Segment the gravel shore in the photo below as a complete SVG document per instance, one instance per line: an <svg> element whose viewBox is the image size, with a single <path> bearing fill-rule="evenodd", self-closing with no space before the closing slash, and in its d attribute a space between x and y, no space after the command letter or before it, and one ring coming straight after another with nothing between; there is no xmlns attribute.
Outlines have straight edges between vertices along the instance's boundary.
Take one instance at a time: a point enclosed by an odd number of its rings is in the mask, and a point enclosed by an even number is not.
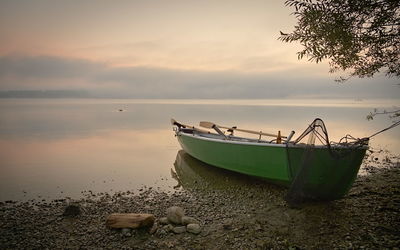
<svg viewBox="0 0 400 250"><path fill-rule="evenodd" d="M240 185L227 181L227 185L209 187L203 179L182 180L180 185L184 186L191 182L197 184L189 188L177 187L177 191L171 193L155 190L151 187L136 191L121 192L112 195L105 193L97 194L87 191L84 198L72 201L67 199L48 201L15 202L9 201L0 203L0 249L23 249L27 248L54 249L64 248L75 249L81 248L128 249L285 249L397 249L400 244L400 181L400 165L390 161L390 166L381 169L371 168L366 170L373 173L358 177L348 195L343 199L331 202L315 203L308 203L297 209L289 208L283 198L287 190L258 180L253 180L251 184L244 182ZM124 233L120 230L110 229L105 226L106 217L112 213L151 213L156 217L156 226L152 230L144 228ZM202 231L198 234L187 233L176 233L164 229L158 220L166 215L166 210L172 206L179 206L185 210L185 214L198 220ZM72 203L80 207L81 214L75 216L63 216L66 206ZM241 175L232 177L240 179Z"/></svg>

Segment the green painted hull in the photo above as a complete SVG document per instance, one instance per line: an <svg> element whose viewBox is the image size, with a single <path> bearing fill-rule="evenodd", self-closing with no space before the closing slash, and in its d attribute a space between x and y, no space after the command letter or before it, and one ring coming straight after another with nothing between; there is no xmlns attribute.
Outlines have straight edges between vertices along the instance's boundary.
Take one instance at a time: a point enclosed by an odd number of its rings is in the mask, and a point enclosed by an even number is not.
<svg viewBox="0 0 400 250"><path fill-rule="evenodd" d="M281 185L290 186L302 168L303 159L306 148L300 145L287 147L285 144L251 143L234 142L226 140L207 138L187 133L177 132L178 141L186 152L197 159L211 165L233 171L252 176L259 177ZM343 149L342 152L343 157L338 158L333 158L327 147L315 147L313 150L313 157L307 161L308 165L303 187L302 187L308 196L320 200L332 200L341 198L347 193L356 177L366 151L367 147L360 147L349 150Z"/></svg>

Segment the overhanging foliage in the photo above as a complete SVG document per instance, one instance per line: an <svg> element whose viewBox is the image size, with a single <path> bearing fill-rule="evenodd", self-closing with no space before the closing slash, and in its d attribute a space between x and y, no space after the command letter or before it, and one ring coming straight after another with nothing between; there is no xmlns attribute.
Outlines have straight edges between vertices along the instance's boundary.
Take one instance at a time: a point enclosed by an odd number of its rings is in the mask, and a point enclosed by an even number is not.
<svg viewBox="0 0 400 250"><path fill-rule="evenodd" d="M346 70L350 71L349 77L355 76L360 77L371 77L382 70L388 76L400 77L400 2L396 0L286 0L285 5L296 8L294 14L298 20L295 30L288 34L281 32L279 39L285 42L300 42L304 49L297 54L299 59L306 57L311 61L319 62L328 58L330 65L330 72L335 72L339 70Z"/></svg>

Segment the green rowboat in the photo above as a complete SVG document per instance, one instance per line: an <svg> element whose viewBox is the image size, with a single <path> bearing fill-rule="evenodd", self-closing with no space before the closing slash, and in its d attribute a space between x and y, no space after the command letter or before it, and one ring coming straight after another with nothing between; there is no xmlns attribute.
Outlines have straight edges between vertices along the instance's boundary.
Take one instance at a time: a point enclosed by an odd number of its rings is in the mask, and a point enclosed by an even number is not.
<svg viewBox="0 0 400 250"><path fill-rule="evenodd" d="M248 175L265 179L275 183L289 187L289 194L297 198L324 200L333 200L341 198L347 193L355 179L369 144L367 139L360 139L333 144L329 142L325 126L321 119L317 119L295 140L291 140L294 131L287 137L259 132L226 127L207 122L201 122L200 125L209 129L214 129L215 132L194 127L171 120L178 140L183 150L193 157L210 165ZM306 135L313 136L317 135L326 134L322 141L326 141L326 145L315 145L315 143L300 143ZM239 131L248 133L259 134L259 139L255 139L233 136L234 131ZM268 136L277 137L269 141L261 139L261 136ZM222 129L229 129L224 133ZM317 130L322 128L322 132Z"/></svg>

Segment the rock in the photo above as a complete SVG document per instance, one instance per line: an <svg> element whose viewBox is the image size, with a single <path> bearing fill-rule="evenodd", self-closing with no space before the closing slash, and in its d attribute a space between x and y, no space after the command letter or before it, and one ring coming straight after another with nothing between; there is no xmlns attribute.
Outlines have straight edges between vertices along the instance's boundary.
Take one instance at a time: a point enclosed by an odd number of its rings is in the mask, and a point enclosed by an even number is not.
<svg viewBox="0 0 400 250"><path fill-rule="evenodd" d="M267 245L265 241L260 239L257 239L255 242L258 248L259 247L261 249L266 249L266 245Z"/></svg>
<svg viewBox="0 0 400 250"><path fill-rule="evenodd" d="M162 229L157 230L156 235L161 236L163 236L167 234L167 231L162 228Z"/></svg>
<svg viewBox="0 0 400 250"><path fill-rule="evenodd" d="M183 216L182 218L182 222L180 222L184 225L193 224L199 224L199 223L195 218L187 216Z"/></svg>
<svg viewBox="0 0 400 250"><path fill-rule="evenodd" d="M67 216L72 217L79 215L81 212L79 204L69 204L65 209L63 215L63 216Z"/></svg>
<svg viewBox="0 0 400 250"><path fill-rule="evenodd" d="M174 233L179 234L186 232L186 227L184 226L177 226L179 227L174 227L172 230Z"/></svg>
<svg viewBox="0 0 400 250"><path fill-rule="evenodd" d="M231 230L232 228L233 221L230 219L226 220L225 220L223 225L223 229L227 230Z"/></svg>
<svg viewBox="0 0 400 250"><path fill-rule="evenodd" d="M153 226L155 219L154 215L150 214L145 214L123 213L115 213L110 215L109 215L106 220L106 225L111 228L129 228L134 229L144 227L149 227Z"/></svg>
<svg viewBox="0 0 400 250"><path fill-rule="evenodd" d="M168 218L167 217L163 217L159 219L159 223L163 225L165 225L169 223Z"/></svg>
<svg viewBox="0 0 400 250"><path fill-rule="evenodd" d="M155 222L149 231L150 234L154 234L158 229L158 224L156 223Z"/></svg>
<svg viewBox="0 0 400 250"><path fill-rule="evenodd" d="M131 229L129 228L122 228L121 232L123 236L130 237L131 235Z"/></svg>
<svg viewBox="0 0 400 250"><path fill-rule="evenodd" d="M262 229L261 225L257 223L254 225L254 229L257 231L261 231Z"/></svg>
<svg viewBox="0 0 400 250"><path fill-rule="evenodd" d="M172 225L168 224L164 226L163 229L167 232L168 232L172 231L174 227Z"/></svg>
<svg viewBox="0 0 400 250"><path fill-rule="evenodd" d="M180 207L174 206L167 209L167 217L169 222L176 224L181 224L182 222L182 218L184 215L184 210Z"/></svg>
<svg viewBox="0 0 400 250"><path fill-rule="evenodd" d="M201 232L201 228L199 224L197 224L191 223L193 224L189 224L186 226L186 230L191 233L195 234L199 234Z"/></svg>

